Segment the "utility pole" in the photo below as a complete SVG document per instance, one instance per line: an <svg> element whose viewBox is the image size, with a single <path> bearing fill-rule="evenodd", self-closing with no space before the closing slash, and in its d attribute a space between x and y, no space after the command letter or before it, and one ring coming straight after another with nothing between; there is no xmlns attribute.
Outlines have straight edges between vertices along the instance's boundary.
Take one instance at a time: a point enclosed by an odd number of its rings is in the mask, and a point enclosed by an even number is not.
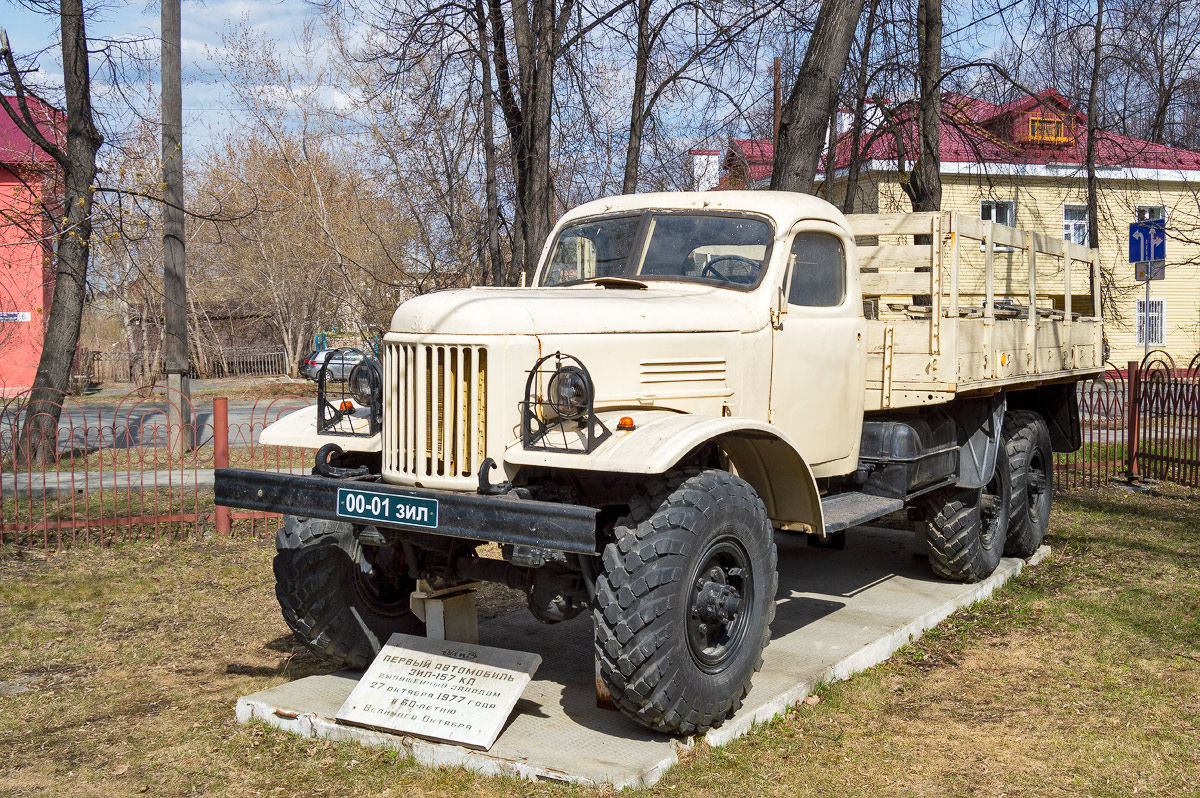
<svg viewBox="0 0 1200 798"><path fill-rule="evenodd" d="M165 323L165 361L168 389L168 451L180 454L193 446L187 332L186 274L184 220L181 61L181 0L161 0L161 52L162 158L164 193L163 222L164 305Z"/></svg>

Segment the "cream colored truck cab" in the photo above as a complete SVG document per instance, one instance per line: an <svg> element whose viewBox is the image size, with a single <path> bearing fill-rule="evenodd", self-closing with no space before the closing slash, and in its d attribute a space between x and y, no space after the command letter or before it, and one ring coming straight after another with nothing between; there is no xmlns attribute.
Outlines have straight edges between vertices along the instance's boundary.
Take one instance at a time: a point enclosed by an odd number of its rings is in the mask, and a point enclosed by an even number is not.
<svg viewBox="0 0 1200 798"><path fill-rule="evenodd" d="M563 216L550 236L529 287L452 290L416 297L397 308L377 362L365 363L341 389L322 376L317 406L284 418L263 432L261 443L319 448L312 478L228 470L217 475L218 503L287 513L275 565L284 617L315 649L342 664L363 667L391 632L420 630L406 602L418 579L435 588L484 578L524 589L534 615L551 624L591 610L600 675L620 709L643 725L670 732L702 732L737 711L768 639L776 585L775 532L807 534L814 545L840 546L849 527L906 508L928 535L932 568L947 579L977 580L991 573L1003 553L1030 556L1045 532L1052 490L1051 454L1080 444L1074 382L1100 370L1100 311L1091 298L1094 253L1065 242L942 213L849 217L810 195L773 192L714 192L622 196L588 203ZM502 559L480 556L486 542L499 543Z"/></svg>

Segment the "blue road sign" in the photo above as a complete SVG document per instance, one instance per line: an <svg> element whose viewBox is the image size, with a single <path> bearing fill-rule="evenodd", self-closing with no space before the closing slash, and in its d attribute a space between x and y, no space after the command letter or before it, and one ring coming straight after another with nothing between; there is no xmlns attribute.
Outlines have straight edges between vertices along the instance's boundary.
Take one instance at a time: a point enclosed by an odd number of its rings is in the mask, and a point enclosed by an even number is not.
<svg viewBox="0 0 1200 798"><path fill-rule="evenodd" d="M1135 262L1165 260L1166 256L1166 244L1165 219L1155 219L1132 223L1129 227L1129 262Z"/></svg>

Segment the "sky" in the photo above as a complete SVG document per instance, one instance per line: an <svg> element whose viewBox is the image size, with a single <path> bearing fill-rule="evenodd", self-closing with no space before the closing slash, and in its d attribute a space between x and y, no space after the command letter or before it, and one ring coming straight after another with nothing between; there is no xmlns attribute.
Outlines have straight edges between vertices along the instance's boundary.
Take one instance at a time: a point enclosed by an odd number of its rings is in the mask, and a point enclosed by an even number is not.
<svg viewBox="0 0 1200 798"><path fill-rule="evenodd" d="M182 0L182 47L185 142L204 143L229 121L222 97L224 90L213 78L214 66L209 54L220 46L223 28L246 21L261 33L286 45L294 41L305 20L312 12L312 6L304 0ZM39 14L15 0L0 0L0 26L6 30L14 54L27 54L54 45L39 58L38 65L42 76L48 84L61 85L61 57L58 45L58 17ZM88 20L88 37L114 39L149 39L144 46L157 56L159 49L160 12L158 2L105 0L94 17ZM98 73L93 80L104 80ZM97 5L85 0L85 6Z"/></svg>

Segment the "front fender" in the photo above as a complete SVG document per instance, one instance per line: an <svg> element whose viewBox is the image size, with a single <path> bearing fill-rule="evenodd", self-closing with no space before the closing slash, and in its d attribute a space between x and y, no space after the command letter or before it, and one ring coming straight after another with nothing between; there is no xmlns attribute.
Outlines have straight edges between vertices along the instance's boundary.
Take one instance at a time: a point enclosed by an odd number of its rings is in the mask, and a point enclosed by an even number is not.
<svg viewBox="0 0 1200 798"><path fill-rule="evenodd" d="M317 433L317 405L311 405L282 416L276 421L263 429L259 436L258 444L318 449L329 443L337 444L344 451L366 452L371 453L381 451L381 434L365 437L323 434ZM370 420L369 409L359 407L351 417L350 423L356 431L369 429Z"/></svg>
<svg viewBox="0 0 1200 798"><path fill-rule="evenodd" d="M600 411L597 416L614 433L589 454L525 450L519 440L510 445L505 452L505 463L514 466L652 475L666 473L698 447L714 441L730 459L736 473L752 485L762 500L774 525L794 531L822 532L824 528L819 491L810 468L790 437L775 426L755 419L679 413L655 410ZM621 416L629 416L636 422L634 431L617 431L616 426Z"/></svg>

